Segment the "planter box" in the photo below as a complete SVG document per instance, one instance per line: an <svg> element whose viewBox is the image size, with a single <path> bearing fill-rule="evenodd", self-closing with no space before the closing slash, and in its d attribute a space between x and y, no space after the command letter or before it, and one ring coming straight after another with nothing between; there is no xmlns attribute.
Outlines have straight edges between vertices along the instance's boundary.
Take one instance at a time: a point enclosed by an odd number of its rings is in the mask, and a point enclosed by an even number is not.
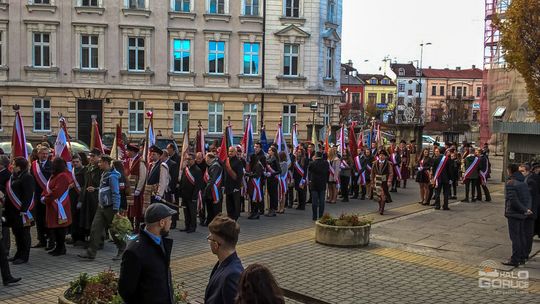
<svg viewBox="0 0 540 304"><path fill-rule="evenodd" d="M61 304L75 304L75 303L67 299L66 298L63 292L58 298L58 303Z"/></svg>
<svg viewBox="0 0 540 304"><path fill-rule="evenodd" d="M318 221L316 223L316 232L315 234L316 242L321 244L342 247L359 247L368 245L370 237L370 229L371 225L357 226L333 226L322 224Z"/></svg>

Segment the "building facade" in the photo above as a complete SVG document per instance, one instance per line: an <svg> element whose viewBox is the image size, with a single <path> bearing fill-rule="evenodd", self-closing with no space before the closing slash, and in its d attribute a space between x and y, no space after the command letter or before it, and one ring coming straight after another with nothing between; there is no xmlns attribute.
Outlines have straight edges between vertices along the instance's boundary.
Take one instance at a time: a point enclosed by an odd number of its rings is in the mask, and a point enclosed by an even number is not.
<svg viewBox="0 0 540 304"><path fill-rule="evenodd" d="M364 108L367 115L375 116L376 118L386 122L393 116L392 112L395 106L396 86L394 81L388 75L374 74L358 74L357 77L364 82Z"/></svg>
<svg viewBox="0 0 540 304"><path fill-rule="evenodd" d="M426 79L422 77L422 72L411 63L405 64L395 63L390 66L392 70L396 75L397 94L396 113L396 124L423 124L425 117L426 95Z"/></svg>
<svg viewBox="0 0 540 304"><path fill-rule="evenodd" d="M246 117L251 115L255 130L258 134L262 121L269 133L275 131L278 121L282 119L285 134L289 134L293 123L298 122L300 132L307 134L307 124L313 113L305 105L314 100L331 108L329 120L335 120L340 97L339 88L341 42L341 0L316 1L300 0L201 0L40 0L18 1L12 0L0 7L0 96L2 103L2 137L10 136L13 117L12 105L20 105L28 138L55 132L60 114L67 119L70 134L81 139L88 138L91 117L95 115L105 132L111 132L120 118L124 119L127 136L134 139L143 138L148 119L144 113L151 110L154 114L154 128L165 136L179 137L188 125L193 131L200 121L210 137L219 137L229 117L235 131L240 134Z"/></svg>
<svg viewBox="0 0 540 304"><path fill-rule="evenodd" d="M361 79L357 77L357 69L353 67L352 61L350 61L346 64L341 64L341 82L342 100L341 109L342 115L349 118L354 121L361 121L364 113L364 89L365 83Z"/></svg>

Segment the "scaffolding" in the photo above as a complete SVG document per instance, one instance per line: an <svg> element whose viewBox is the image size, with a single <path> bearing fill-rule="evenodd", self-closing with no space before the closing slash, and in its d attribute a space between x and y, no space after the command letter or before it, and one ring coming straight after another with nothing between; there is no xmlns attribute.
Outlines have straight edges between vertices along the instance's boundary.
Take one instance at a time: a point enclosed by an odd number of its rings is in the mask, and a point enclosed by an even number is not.
<svg viewBox="0 0 540 304"><path fill-rule="evenodd" d="M506 63L504 57L504 53L500 41L500 32L494 23L494 18L496 15L499 19L504 20L506 12L512 0L485 0L485 17L484 40L484 52L483 75L483 84L482 97L480 105L480 141L483 143L489 142L491 135L489 124L489 102L488 98L489 82L489 76L490 70L502 69L506 67Z"/></svg>

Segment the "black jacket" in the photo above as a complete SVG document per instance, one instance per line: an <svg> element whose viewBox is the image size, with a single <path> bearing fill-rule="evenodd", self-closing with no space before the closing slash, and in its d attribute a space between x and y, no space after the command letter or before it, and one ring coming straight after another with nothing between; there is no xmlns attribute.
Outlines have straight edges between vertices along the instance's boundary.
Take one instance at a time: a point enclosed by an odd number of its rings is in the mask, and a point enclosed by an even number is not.
<svg viewBox="0 0 540 304"><path fill-rule="evenodd" d="M173 241L172 239L161 237L163 247L155 243L142 229L137 238L128 244L127 248L123 254L118 285L118 292L126 304L136 303L157 304L174 303L173 288L170 267L170 258Z"/></svg>
<svg viewBox="0 0 540 304"><path fill-rule="evenodd" d="M326 161L322 159L317 159L311 162L310 163L308 169L309 173L310 191L314 190L315 191L325 191L327 182L329 177L329 166L328 161Z"/></svg>
<svg viewBox="0 0 540 304"><path fill-rule="evenodd" d="M202 173L198 165L192 165L189 170L194 179L195 183L194 186L187 178L185 169L183 170L182 175L180 180L179 195L182 199L182 203L186 206L189 201L196 201L197 199L198 193L202 188L204 184Z"/></svg>
<svg viewBox="0 0 540 304"><path fill-rule="evenodd" d="M439 178L439 182L442 183L449 183L451 175L451 169L450 171L451 164L451 160L449 156L447 156L447 161L443 168L441 168L441 172ZM432 169L433 178L435 178L436 171L438 167L440 162L442 161L443 155L442 153L438 158L434 157L432 160L432 164L431 171Z"/></svg>
<svg viewBox="0 0 540 304"><path fill-rule="evenodd" d="M518 172L515 172L506 183L505 188L505 217L509 218L524 219L526 218L525 213L528 211L526 210L531 208L531 198L529 190L527 185L524 181L524 178L522 174Z"/></svg>
<svg viewBox="0 0 540 304"><path fill-rule="evenodd" d="M169 191L173 192L178 181L179 173L179 169L180 163L176 161L171 157L166 161L167 166L168 164L170 178L169 183Z"/></svg>
<svg viewBox="0 0 540 304"><path fill-rule="evenodd" d="M209 179L204 190L204 193L203 198L208 200L213 199L212 192L212 190L218 179L221 175L221 179L220 184L223 185L223 174L222 176L223 171L222 167L217 158L208 166L207 170ZM218 191L221 191L221 186L218 186Z"/></svg>
<svg viewBox="0 0 540 304"><path fill-rule="evenodd" d="M233 304L237 293L237 288L240 277L244 269L236 252L232 254L221 263L216 263L211 273L208 285L206 287L204 304Z"/></svg>
<svg viewBox="0 0 540 304"><path fill-rule="evenodd" d="M244 172L244 166L241 160L237 157L228 158L230 165L230 170L232 170L236 176L235 180L231 174L229 174L229 170L228 165L226 160L224 164L225 182L225 193L228 194L232 193L236 190L240 191L242 185L242 181Z"/></svg>
<svg viewBox="0 0 540 304"><path fill-rule="evenodd" d="M22 202L22 207L20 211L16 208L12 202L10 201L8 196L6 196L5 211L6 224L10 227L23 227L22 217L20 216L20 212L26 212L30 206L32 201L32 196L35 191L34 187L35 183L34 179L28 171L24 171L19 174L12 173L11 187L13 191ZM40 203L38 199L34 197L35 204Z"/></svg>
<svg viewBox="0 0 540 304"><path fill-rule="evenodd" d="M51 176L51 161L47 160L42 167L38 159L37 161L41 169L41 171L46 180L48 180ZM37 183L37 178L34 178L34 189L35 193L34 200L38 203L39 203L42 196L43 191L38 182ZM29 171L33 177L32 165L33 164L29 163Z"/></svg>
<svg viewBox="0 0 540 304"><path fill-rule="evenodd" d="M539 200L540 200L539 191L538 185L532 172L529 175L525 177L524 181L527 185L529 189L531 197L531 208L530 208L533 213L533 214L528 217L536 220L538 216Z"/></svg>

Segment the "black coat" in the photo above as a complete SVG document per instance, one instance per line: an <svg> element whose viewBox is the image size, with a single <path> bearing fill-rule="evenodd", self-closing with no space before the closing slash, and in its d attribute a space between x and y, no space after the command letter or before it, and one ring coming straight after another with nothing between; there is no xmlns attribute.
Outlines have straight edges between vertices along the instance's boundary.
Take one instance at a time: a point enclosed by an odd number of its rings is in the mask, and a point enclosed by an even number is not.
<svg viewBox="0 0 540 304"><path fill-rule="evenodd" d="M530 208L533 213L533 214L529 216L529 217L533 219L537 219L538 217L538 210L540 201L539 190L538 185L533 174L531 173L527 177L526 176L524 181L527 185L529 189L531 197L531 208Z"/></svg>
<svg viewBox="0 0 540 304"><path fill-rule="evenodd" d="M241 160L238 157L228 158L230 164L230 168L236 176L236 180L229 174L229 170L227 167L227 159L224 164L225 182L225 193L230 194L237 190L239 191L242 185L242 181L244 172L244 166Z"/></svg>
<svg viewBox="0 0 540 304"><path fill-rule="evenodd" d="M136 303L157 304L174 303L173 288L170 267L170 258L173 241L172 239L162 237L162 243L163 247L155 243L145 231L141 230L137 239L129 243L123 255L118 286L118 292L126 304Z"/></svg>
<svg viewBox="0 0 540 304"><path fill-rule="evenodd" d="M309 173L310 191L325 191L327 182L329 177L329 166L328 161L326 161L322 159L317 159L311 162L310 163L308 169Z"/></svg>
<svg viewBox="0 0 540 304"><path fill-rule="evenodd" d="M47 160L42 167L40 163L40 165L41 171L46 180L49 180L52 174L51 161ZM38 185L37 178L35 178L34 181L35 184L34 187L35 194L34 199L37 203L39 203L42 196L43 189ZM31 167L31 162L29 165L29 171L33 176L33 173ZM39 163L39 160L36 161Z"/></svg>
<svg viewBox="0 0 540 304"><path fill-rule="evenodd" d="M204 304L233 304L236 296L239 279L244 269L236 252L232 254L221 263L216 263L211 273L208 285L206 287Z"/></svg>
<svg viewBox="0 0 540 304"><path fill-rule="evenodd" d="M26 212L30 206L32 201L32 196L34 193L35 182L33 177L28 171L24 171L19 174L12 174L11 188L17 197L21 200L22 204L21 210L19 211L10 200L8 196L6 196L5 211L6 224L10 227L23 227L22 217L20 216L20 212ZM39 200L34 197L35 204L40 203Z"/></svg>
<svg viewBox="0 0 540 304"><path fill-rule="evenodd" d="M505 188L505 217L510 218L520 219L522 220L526 218L525 213L528 211L526 210L531 208L531 198L528 186L524 181L524 178L522 174L516 171L506 183Z"/></svg>
<svg viewBox="0 0 540 304"><path fill-rule="evenodd" d="M219 164L218 158L211 163L207 169L208 173L209 179L204 190L203 197L205 199L209 200L213 200L212 191L213 187L216 183L219 177L221 176L221 186L223 183L223 177L222 173L223 169L220 163ZM218 187L218 191L222 191L219 189L222 187Z"/></svg>
<svg viewBox="0 0 540 304"><path fill-rule="evenodd" d="M188 168L195 181L195 186L187 178L185 169L183 170L182 175L180 180L179 195L182 199L183 206L187 206L188 202L197 200L199 191L203 188L204 182L202 173L198 165L194 165Z"/></svg>
<svg viewBox="0 0 540 304"><path fill-rule="evenodd" d="M441 168L441 172L439 178L439 182L442 183L449 183L449 182L451 178L451 169L450 171L451 164L451 160L448 155L447 157L447 161L444 167L445 168ZM435 177L436 171L439 165L439 164L442 160L443 155L441 154L438 158L434 157L432 160L432 167L431 167L433 179Z"/></svg>

